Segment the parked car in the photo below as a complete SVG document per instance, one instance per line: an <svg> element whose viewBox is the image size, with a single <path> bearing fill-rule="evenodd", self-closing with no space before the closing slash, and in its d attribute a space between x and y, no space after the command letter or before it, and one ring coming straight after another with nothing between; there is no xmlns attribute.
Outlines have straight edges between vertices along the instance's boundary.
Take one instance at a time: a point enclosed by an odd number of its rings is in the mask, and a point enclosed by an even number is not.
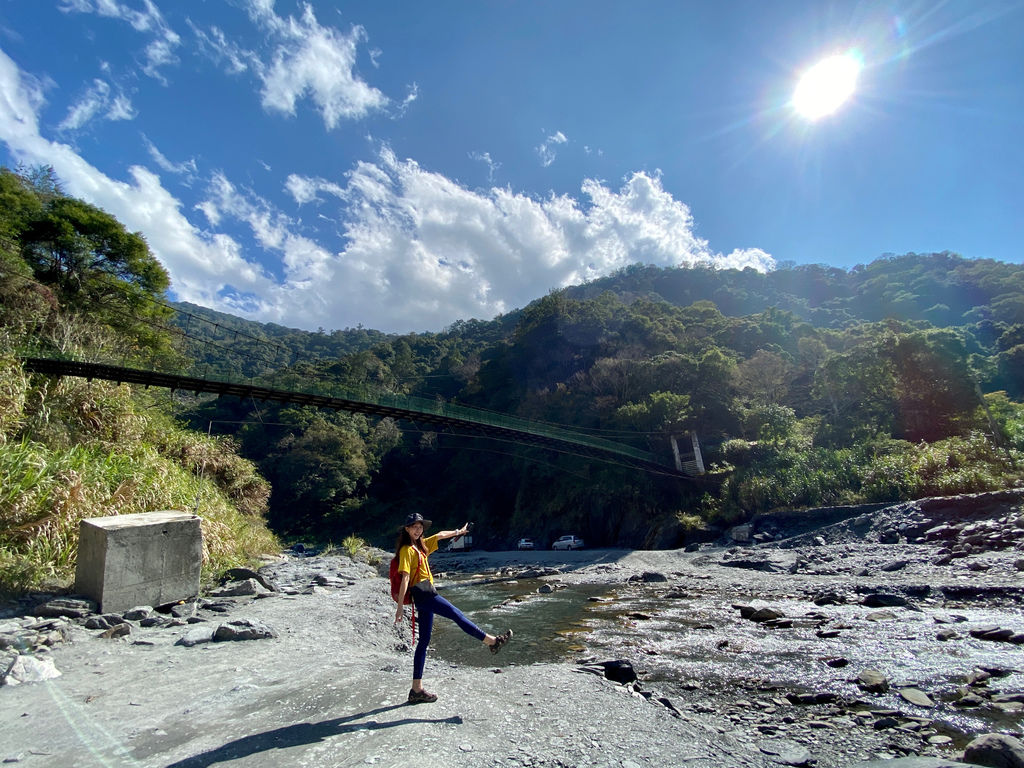
<svg viewBox="0 0 1024 768"><path fill-rule="evenodd" d="M565 535L556 540L552 545L552 550L576 550L584 548L584 541L580 538L574 535Z"/></svg>
<svg viewBox="0 0 1024 768"><path fill-rule="evenodd" d="M535 550L535 545L534 541L530 538L522 538L518 541L517 548L519 550Z"/></svg>

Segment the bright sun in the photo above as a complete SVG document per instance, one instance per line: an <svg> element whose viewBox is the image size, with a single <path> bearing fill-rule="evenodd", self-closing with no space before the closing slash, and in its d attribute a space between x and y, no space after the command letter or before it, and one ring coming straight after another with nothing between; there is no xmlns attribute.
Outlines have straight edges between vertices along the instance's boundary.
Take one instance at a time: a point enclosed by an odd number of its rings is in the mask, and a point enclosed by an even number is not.
<svg viewBox="0 0 1024 768"><path fill-rule="evenodd" d="M801 76L793 96L792 103L796 111L805 118L813 121L833 113L853 94L862 65L858 57L851 53L831 56L816 63Z"/></svg>

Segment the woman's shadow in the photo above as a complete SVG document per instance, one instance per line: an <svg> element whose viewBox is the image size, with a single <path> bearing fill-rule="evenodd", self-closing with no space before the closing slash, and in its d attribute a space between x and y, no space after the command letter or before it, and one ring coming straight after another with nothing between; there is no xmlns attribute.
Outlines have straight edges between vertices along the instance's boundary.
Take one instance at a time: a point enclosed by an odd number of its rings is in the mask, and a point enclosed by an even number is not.
<svg viewBox="0 0 1024 768"><path fill-rule="evenodd" d="M408 718L386 722L372 720L360 722L356 721L407 706L403 703L379 708L345 717L335 718L315 723L299 723L239 738L215 749L169 764L166 768L206 768L217 763L275 749L282 749L305 744L311 744L344 734L361 730L376 730L417 723L444 724L462 724L462 716L454 716L442 719L430 719Z"/></svg>

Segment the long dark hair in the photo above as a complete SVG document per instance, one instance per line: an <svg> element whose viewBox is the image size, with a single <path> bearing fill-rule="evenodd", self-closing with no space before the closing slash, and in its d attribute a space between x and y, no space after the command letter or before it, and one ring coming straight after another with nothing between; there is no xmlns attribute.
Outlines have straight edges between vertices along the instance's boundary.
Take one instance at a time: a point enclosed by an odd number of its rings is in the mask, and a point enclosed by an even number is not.
<svg viewBox="0 0 1024 768"><path fill-rule="evenodd" d="M407 546L415 546L422 554L427 555L422 543L423 538L422 534L419 541L414 543L411 536L408 531L406 526L402 526L399 530L396 542L395 556L398 557L402 547Z"/></svg>

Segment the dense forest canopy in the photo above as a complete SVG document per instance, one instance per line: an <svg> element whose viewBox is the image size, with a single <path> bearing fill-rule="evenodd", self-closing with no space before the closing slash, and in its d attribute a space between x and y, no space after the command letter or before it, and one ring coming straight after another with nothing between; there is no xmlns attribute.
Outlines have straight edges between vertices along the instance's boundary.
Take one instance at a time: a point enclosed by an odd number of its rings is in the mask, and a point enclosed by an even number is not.
<svg viewBox="0 0 1024 768"><path fill-rule="evenodd" d="M327 383L357 391L402 393L444 400L561 425L670 456L670 437L697 434L709 472L696 482L557 452L357 415L223 398L179 396L163 405L199 433L228 438L271 484L267 520L282 536L339 540L352 532L384 544L395 520L416 509L435 519L476 519L479 544L505 547L522 535L545 541L567 532L582 534L593 545L676 546L686 538L776 508L892 500L999 488L1020 483L1024 431L1024 271L1022 266L946 253L886 256L848 271L821 265L785 265L772 272L634 266L584 285L551 292L522 308L491 320L467 319L435 333L385 334L365 328L309 332L246 320L166 299L167 277L142 240L100 210L65 196L50 175L4 171L0 176L2 271L6 294L2 318L13 367L17 347L30 338L55 353L81 353L216 377L250 380L302 391ZM22 433L8 427L7 445Z"/></svg>

